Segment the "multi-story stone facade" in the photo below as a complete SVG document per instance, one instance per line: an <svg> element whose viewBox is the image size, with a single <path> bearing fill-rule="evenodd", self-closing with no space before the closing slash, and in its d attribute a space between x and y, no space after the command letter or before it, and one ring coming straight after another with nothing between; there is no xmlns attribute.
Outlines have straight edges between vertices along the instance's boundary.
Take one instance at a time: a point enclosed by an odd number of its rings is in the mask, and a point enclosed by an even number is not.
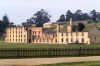
<svg viewBox="0 0 100 66"><path fill-rule="evenodd" d="M73 32L72 30L73 22L71 18L70 21L70 25L66 27L66 32L61 32L61 31L60 27L63 25L56 24L56 32L53 32L53 30L49 31L49 29L46 29L46 32L43 27L27 26L23 27L25 26L19 27L10 27L6 29L6 35L5 42L18 43L32 43L36 44L34 43L38 44L36 43L55 44L64 44L79 43L87 44L96 43L100 43L100 38L99 40L100 36L100 32L96 27L94 24L91 28L90 28L88 32Z"/></svg>
<svg viewBox="0 0 100 66"><path fill-rule="evenodd" d="M6 36L5 40L6 42L19 43L27 43L27 30L26 32L25 27L19 26L21 27L10 27L6 29Z"/></svg>

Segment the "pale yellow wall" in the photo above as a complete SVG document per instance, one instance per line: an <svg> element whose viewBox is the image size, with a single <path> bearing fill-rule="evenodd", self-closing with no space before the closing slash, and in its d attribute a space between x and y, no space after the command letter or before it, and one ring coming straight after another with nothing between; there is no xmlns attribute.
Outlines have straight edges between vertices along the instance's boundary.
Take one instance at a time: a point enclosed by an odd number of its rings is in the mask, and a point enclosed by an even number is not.
<svg viewBox="0 0 100 66"><path fill-rule="evenodd" d="M93 43L100 43L100 31L96 28L92 28L88 31L90 32L65 32L61 33L60 30L60 25L57 25L57 33L48 33L44 32L42 27L31 27L30 30L32 31L31 35L32 43L40 43L55 44L63 44L76 43L78 39L79 44L80 43L84 43L88 44ZM27 43L28 38L27 37L27 30L26 32L25 27L10 27L12 28L7 28L6 31L6 35L5 42L18 43ZM84 41L85 42L82 42L82 38ZM33 35L34 38L32 38ZM63 43L62 41L63 38Z"/></svg>
<svg viewBox="0 0 100 66"><path fill-rule="evenodd" d="M5 42L18 43L27 43L27 32L26 32L24 27L14 27L10 28L7 28L6 31L6 35Z"/></svg>
<svg viewBox="0 0 100 66"><path fill-rule="evenodd" d="M43 43L52 44L56 44L57 43L56 40L57 38L52 34L50 34L42 33L42 35L38 34L38 36L34 35L35 36L37 36L33 39L33 43Z"/></svg>
<svg viewBox="0 0 100 66"><path fill-rule="evenodd" d="M53 44L58 43L54 40L56 40L55 34L51 33L47 33L43 32L43 28L41 27L33 27L32 30L32 36L35 37L31 40L34 40L31 42L36 43L44 43Z"/></svg>
<svg viewBox="0 0 100 66"><path fill-rule="evenodd" d="M70 33L58 33L58 43L61 44L76 43L78 39L79 43L90 43L89 39L90 39L88 36L88 32L74 32ZM84 41L85 42L82 42L82 38ZM63 43L62 41L63 38ZM68 38L68 42L67 40ZM72 38L72 42L71 40Z"/></svg>

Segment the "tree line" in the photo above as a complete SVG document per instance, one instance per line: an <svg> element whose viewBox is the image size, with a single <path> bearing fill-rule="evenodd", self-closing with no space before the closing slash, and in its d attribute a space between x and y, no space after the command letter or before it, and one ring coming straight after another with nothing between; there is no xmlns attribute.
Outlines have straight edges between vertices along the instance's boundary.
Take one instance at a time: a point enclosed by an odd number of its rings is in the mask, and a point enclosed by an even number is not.
<svg viewBox="0 0 100 66"><path fill-rule="evenodd" d="M77 11L73 13L69 10L65 13L67 14L62 14L59 19L56 20L56 22L67 22L71 19L69 18L73 18L74 21L85 20L87 20L95 22L100 21L100 12L98 12L95 10L93 10L88 13L83 13L82 10L75 10ZM36 24L37 27L42 27L44 23L46 23L50 21L51 16L48 12L43 9L41 9L41 10L36 12L32 17L26 20L26 22L24 22L21 24L25 26L31 24L29 25L33 24Z"/></svg>
<svg viewBox="0 0 100 66"><path fill-rule="evenodd" d="M71 17L72 17L74 21L85 20L96 21L94 22L100 21L100 12L98 12L95 10L93 10L88 13L83 13L82 10L77 10L77 11L73 13L69 10L65 13L67 14L62 14L58 20L56 21L59 22L65 22L69 21Z"/></svg>
<svg viewBox="0 0 100 66"><path fill-rule="evenodd" d="M1 21L0 19L0 37L4 32L5 34L5 30L7 27L14 26L15 26L13 22L10 22L9 17L5 14L2 19Z"/></svg>
<svg viewBox="0 0 100 66"><path fill-rule="evenodd" d="M77 10L77 11L73 13L72 13L69 9L66 13L61 15L59 19L58 18L56 22L67 22L71 19L69 18L73 18L74 21L85 20L90 20L95 22L100 21L100 12L98 12L95 10L93 10L88 13L83 13L82 10ZM26 22L22 22L22 25L25 26L29 25L36 24L37 27L42 27L44 23L46 23L50 21L51 16L46 10L42 9L39 11L38 11L34 14L33 15L31 18L26 19ZM14 23L9 21L9 19L7 15L4 15L2 19L1 21L0 19L0 32L3 33L5 32L6 27L13 26L15 26Z"/></svg>

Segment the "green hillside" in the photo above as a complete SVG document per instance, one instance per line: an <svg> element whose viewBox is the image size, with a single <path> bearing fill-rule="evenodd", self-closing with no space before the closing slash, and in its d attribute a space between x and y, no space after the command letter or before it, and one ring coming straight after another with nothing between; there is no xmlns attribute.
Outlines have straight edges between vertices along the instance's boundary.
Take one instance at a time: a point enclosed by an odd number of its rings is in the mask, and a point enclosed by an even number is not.
<svg viewBox="0 0 100 66"><path fill-rule="evenodd" d="M85 29L82 31L88 31L89 28L94 24L96 24L98 29L100 30L100 22L96 23L95 22L91 23L85 24ZM66 25L66 28L69 24L69 22L57 22L57 24ZM67 30L63 29L63 32Z"/></svg>
<svg viewBox="0 0 100 66"><path fill-rule="evenodd" d="M90 23L85 25L85 29L82 31L88 31L89 28L94 24L96 24L98 29L100 29L100 22L96 23Z"/></svg>

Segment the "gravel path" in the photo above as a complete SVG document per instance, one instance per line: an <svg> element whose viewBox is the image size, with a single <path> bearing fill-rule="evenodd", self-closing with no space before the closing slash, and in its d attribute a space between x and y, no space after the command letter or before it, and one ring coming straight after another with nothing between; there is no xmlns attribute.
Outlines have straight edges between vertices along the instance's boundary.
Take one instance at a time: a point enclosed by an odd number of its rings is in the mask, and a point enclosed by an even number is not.
<svg viewBox="0 0 100 66"><path fill-rule="evenodd" d="M24 59L0 59L0 66L31 66L35 65L48 64L58 63L69 62L77 62L90 61L100 61L100 56L92 56L88 57L69 57L55 58L38 58Z"/></svg>

